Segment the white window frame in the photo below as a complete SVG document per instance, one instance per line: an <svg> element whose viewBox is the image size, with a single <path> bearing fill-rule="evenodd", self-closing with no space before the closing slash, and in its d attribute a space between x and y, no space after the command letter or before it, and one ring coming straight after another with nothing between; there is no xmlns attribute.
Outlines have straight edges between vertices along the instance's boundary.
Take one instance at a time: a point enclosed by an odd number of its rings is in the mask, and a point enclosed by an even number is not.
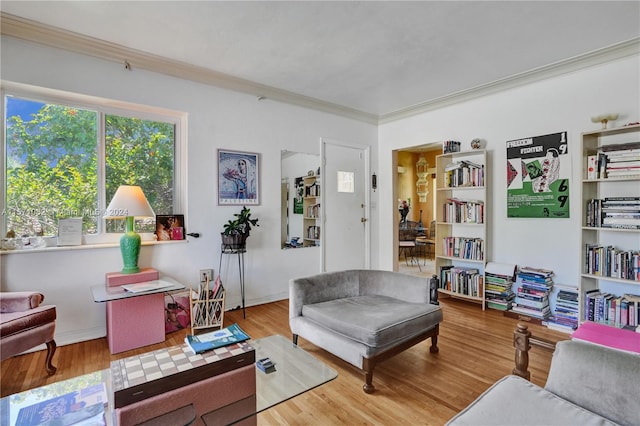
<svg viewBox="0 0 640 426"><path fill-rule="evenodd" d="M105 150L104 119L105 115L114 115L170 123L174 124L174 184L173 213L187 216L186 207L187 182L186 175L187 141L187 113L178 111L69 92L1 80L0 85L0 93L2 100L0 110L3 121L1 136L0 171L0 192L3 208L6 200L6 148L5 109L5 96L12 96L24 99L92 110L98 112L98 156L99 160L98 169L98 208L103 212L110 200L106 200L105 177ZM104 219L100 219L97 234L83 234L83 245L118 243L121 233L105 233ZM142 241L152 241L156 236L152 233L141 233ZM6 219L3 211L1 228L3 236L6 231Z"/></svg>

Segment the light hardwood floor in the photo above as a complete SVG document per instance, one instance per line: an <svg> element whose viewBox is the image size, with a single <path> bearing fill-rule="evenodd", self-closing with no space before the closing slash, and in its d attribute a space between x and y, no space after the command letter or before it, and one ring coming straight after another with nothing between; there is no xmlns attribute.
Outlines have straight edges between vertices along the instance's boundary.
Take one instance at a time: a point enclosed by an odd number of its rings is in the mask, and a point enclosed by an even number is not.
<svg viewBox="0 0 640 426"><path fill-rule="evenodd" d="M331 424L406 425L441 425L466 406L498 379L510 373L514 367L513 331L517 324L516 320L503 317L501 312L492 310L482 311L479 305L451 299L441 299L445 318L440 327L439 354L429 354L429 341L423 342L377 366L374 375L375 394L363 393L364 376L361 371L301 338L299 342L300 346L336 370L339 376L330 382L263 412L258 417L258 425L327 425ZM12 358L1 362L1 393L3 397L18 392L109 367L110 361L164 347L182 343L186 331L179 331L168 335L167 342L115 355L110 355L105 338L59 347L54 358L58 371L54 376L48 377L44 369L45 350ZM278 334L290 337L288 322L288 300L247 308L246 320L239 310L225 313L225 326L237 322L253 339ZM551 359L551 351L535 347L530 352L531 381L541 386L545 383ZM530 324L530 330L537 336L553 341L568 339L568 335Z"/></svg>

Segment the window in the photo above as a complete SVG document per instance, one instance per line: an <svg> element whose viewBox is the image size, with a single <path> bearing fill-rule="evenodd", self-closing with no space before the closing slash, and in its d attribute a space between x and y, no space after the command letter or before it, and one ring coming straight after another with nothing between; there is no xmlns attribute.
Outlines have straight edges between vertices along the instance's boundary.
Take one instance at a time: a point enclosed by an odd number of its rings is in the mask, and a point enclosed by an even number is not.
<svg viewBox="0 0 640 426"><path fill-rule="evenodd" d="M3 218L4 232L12 230L18 235L57 235L58 219L70 217L83 217L83 234L88 242L104 242L110 240L109 234L123 232L124 220L102 220L102 213L120 185L140 185L156 214L171 214L182 213L182 198L185 191L182 187L182 130L185 114L56 92L55 96L44 89L24 92L4 92L5 130L5 206ZM136 223L136 231L152 233L155 229L155 217Z"/></svg>

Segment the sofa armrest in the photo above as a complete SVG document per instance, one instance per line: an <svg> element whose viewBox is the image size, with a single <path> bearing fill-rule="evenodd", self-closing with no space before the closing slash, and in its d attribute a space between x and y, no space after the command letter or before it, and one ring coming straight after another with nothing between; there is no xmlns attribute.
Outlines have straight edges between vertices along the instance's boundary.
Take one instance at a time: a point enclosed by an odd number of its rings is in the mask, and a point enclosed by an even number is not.
<svg viewBox="0 0 640 426"><path fill-rule="evenodd" d="M390 297L408 302L417 303L430 303L430 285L429 278L414 276L406 274L389 271L373 270L359 270L359 275L360 295L378 295Z"/></svg>
<svg viewBox="0 0 640 426"><path fill-rule="evenodd" d="M289 283L289 305L290 319L301 316L303 305L316 303L348 297L358 296L358 271L341 271L339 272L330 272L308 277L291 279Z"/></svg>
<svg viewBox="0 0 640 426"><path fill-rule="evenodd" d="M21 312L36 308L44 301L44 295L38 292L31 292L25 291L23 292L0 292L0 312L4 313L17 312Z"/></svg>

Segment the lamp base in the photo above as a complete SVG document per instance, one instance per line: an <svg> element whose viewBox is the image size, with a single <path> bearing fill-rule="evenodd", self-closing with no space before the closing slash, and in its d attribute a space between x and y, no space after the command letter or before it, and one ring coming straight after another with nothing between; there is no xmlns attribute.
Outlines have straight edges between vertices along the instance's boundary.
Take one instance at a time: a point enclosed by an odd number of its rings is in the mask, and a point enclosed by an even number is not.
<svg viewBox="0 0 640 426"><path fill-rule="evenodd" d="M134 218L129 215L126 219L127 224L126 231L122 236L120 240L120 245L124 266L121 273L126 274L131 274L140 272L140 268L138 266L138 261L141 243L141 237L133 229L133 222Z"/></svg>

